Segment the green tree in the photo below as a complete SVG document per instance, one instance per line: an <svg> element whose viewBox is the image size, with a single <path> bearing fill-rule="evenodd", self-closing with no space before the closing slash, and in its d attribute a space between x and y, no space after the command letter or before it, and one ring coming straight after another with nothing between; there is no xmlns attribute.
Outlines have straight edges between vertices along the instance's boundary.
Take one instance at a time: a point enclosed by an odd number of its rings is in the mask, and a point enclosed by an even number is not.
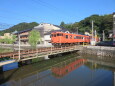
<svg viewBox="0 0 115 86"><path fill-rule="evenodd" d="M65 23L62 21L60 24L61 27L65 27Z"/></svg>
<svg viewBox="0 0 115 86"><path fill-rule="evenodd" d="M16 40L16 35L12 35L12 40L11 38L12 43L13 45Z"/></svg>
<svg viewBox="0 0 115 86"><path fill-rule="evenodd" d="M102 33L104 29L106 38L108 37L108 31L111 30L112 30L113 24L113 20L112 16L113 18L112 14L104 15L100 15L94 14L96 15L92 15L88 17L87 17L79 22L72 23L66 24L63 22L61 22L60 26L62 26L72 32L76 32L78 28L79 32L79 33L83 33L83 35L85 31L87 31L91 33L91 29L92 25L91 23L93 19L94 23L94 30L96 30L98 35L101 37L102 37Z"/></svg>
<svg viewBox="0 0 115 86"><path fill-rule="evenodd" d="M3 43L4 41L4 39L0 39L0 43Z"/></svg>
<svg viewBox="0 0 115 86"><path fill-rule="evenodd" d="M12 44L12 39L8 37L6 37L3 39L4 43L8 44Z"/></svg>
<svg viewBox="0 0 115 86"><path fill-rule="evenodd" d="M37 43L41 41L41 37L39 32L35 30L32 30L29 34L29 42L32 47L32 48L36 48Z"/></svg>
<svg viewBox="0 0 115 86"><path fill-rule="evenodd" d="M4 39L0 39L0 43L13 44L14 44L14 43L16 40L16 36L14 35L10 36L12 37L7 37L7 35Z"/></svg>

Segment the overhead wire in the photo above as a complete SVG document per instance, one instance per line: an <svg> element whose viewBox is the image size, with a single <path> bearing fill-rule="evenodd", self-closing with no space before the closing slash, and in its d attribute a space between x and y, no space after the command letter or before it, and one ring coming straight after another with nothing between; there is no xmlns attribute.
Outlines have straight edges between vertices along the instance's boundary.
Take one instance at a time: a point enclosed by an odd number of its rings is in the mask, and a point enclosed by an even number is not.
<svg viewBox="0 0 115 86"><path fill-rule="evenodd" d="M33 2L42 6L47 7L47 9L54 11L54 12L62 15L63 13L64 17L66 17L67 20L71 19L70 18L70 16L67 16L66 12L63 10L61 10L55 6L53 6L53 5L43 1L39 0L30 0ZM59 17L62 18L63 20L63 16L56 15L59 16L58 18L56 19L60 19L59 18Z"/></svg>
<svg viewBox="0 0 115 86"><path fill-rule="evenodd" d="M47 7L50 7L50 8L55 9L53 11L54 11L60 14L63 14L66 18L69 18L70 17L70 15L68 15L69 13L66 11L65 10L61 9L56 6L55 6L49 3L42 0L37 0L37 2L40 2L46 5ZM72 17L71 18L72 18Z"/></svg>
<svg viewBox="0 0 115 86"><path fill-rule="evenodd" d="M35 3L36 5L30 5L34 7L34 8L38 8L38 6L36 6L38 4L47 8L48 9L49 9L55 12L56 13L60 14L64 14L64 16L68 16L65 14L63 13L65 12L63 12L59 9L51 4L40 0L29 0ZM34 16L33 18L33 16L25 15L21 13L14 11L9 10L11 11L8 10L4 10L6 9L2 10L3 11L8 13L12 13L17 15L21 15L22 18L18 19L20 18L7 17L9 16L6 17L2 16L2 18L12 18L14 21L16 19L17 20L21 22L27 21L23 18L25 17L29 18L33 20L36 18L39 18ZM59 16L59 17L57 17L58 20L59 18L60 17L62 20L63 18L63 17L59 15L56 16ZM65 17L68 19L69 21L69 17ZM0 16L1 18L1 14ZM1 10L1 7L0 9ZM58 11L57 12L57 10L58 10ZM43 19L42 18L42 20L43 20Z"/></svg>

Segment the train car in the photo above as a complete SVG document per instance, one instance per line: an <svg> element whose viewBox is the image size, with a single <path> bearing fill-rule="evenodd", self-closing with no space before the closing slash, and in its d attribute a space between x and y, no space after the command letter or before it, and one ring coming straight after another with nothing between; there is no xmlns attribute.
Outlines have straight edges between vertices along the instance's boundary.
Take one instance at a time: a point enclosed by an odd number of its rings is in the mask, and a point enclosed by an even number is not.
<svg viewBox="0 0 115 86"><path fill-rule="evenodd" d="M52 32L51 35L51 41L52 45L57 46L62 45L60 46L65 45L72 45L79 44L88 43L89 45L90 41L90 38L92 37L89 36L77 34L68 33L60 32Z"/></svg>

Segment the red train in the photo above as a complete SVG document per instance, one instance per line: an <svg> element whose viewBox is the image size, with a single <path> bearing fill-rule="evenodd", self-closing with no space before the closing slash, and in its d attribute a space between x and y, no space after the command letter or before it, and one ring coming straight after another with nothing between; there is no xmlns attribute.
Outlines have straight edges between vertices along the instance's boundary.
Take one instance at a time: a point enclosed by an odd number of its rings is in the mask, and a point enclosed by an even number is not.
<svg viewBox="0 0 115 86"><path fill-rule="evenodd" d="M91 38L92 40L91 36L84 35L76 34L69 33L59 32L52 32L51 35L51 41L52 45L57 46L62 45L60 46L67 45L72 45L79 44L88 43L89 45Z"/></svg>

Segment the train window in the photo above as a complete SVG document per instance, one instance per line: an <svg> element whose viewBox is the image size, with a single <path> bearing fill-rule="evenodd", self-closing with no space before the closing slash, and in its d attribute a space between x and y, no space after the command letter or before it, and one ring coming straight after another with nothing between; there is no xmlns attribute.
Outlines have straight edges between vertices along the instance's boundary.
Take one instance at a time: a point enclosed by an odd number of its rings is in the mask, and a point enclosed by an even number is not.
<svg viewBox="0 0 115 86"><path fill-rule="evenodd" d="M63 34L60 34L60 36L63 36Z"/></svg>
<svg viewBox="0 0 115 86"><path fill-rule="evenodd" d="M80 36L78 36L78 39L80 39Z"/></svg>
<svg viewBox="0 0 115 86"><path fill-rule="evenodd" d="M60 36L60 34L57 34L57 36Z"/></svg>
<svg viewBox="0 0 115 86"><path fill-rule="evenodd" d="M74 39L76 39L76 36L74 36Z"/></svg>
<svg viewBox="0 0 115 86"><path fill-rule="evenodd" d="M67 40L68 39L68 35L66 35Z"/></svg>
<svg viewBox="0 0 115 86"><path fill-rule="evenodd" d="M58 33L57 36L61 36L63 35Z"/></svg>
<svg viewBox="0 0 115 86"><path fill-rule="evenodd" d="M79 39L78 35L77 37L76 35L76 39Z"/></svg>
<svg viewBox="0 0 115 86"><path fill-rule="evenodd" d="M70 39L72 39L72 35L70 35Z"/></svg>
<svg viewBox="0 0 115 86"><path fill-rule="evenodd" d="M53 34L51 34L51 37L53 37Z"/></svg>
<svg viewBox="0 0 115 86"><path fill-rule="evenodd" d="M56 34L54 34L54 37L56 37Z"/></svg>

